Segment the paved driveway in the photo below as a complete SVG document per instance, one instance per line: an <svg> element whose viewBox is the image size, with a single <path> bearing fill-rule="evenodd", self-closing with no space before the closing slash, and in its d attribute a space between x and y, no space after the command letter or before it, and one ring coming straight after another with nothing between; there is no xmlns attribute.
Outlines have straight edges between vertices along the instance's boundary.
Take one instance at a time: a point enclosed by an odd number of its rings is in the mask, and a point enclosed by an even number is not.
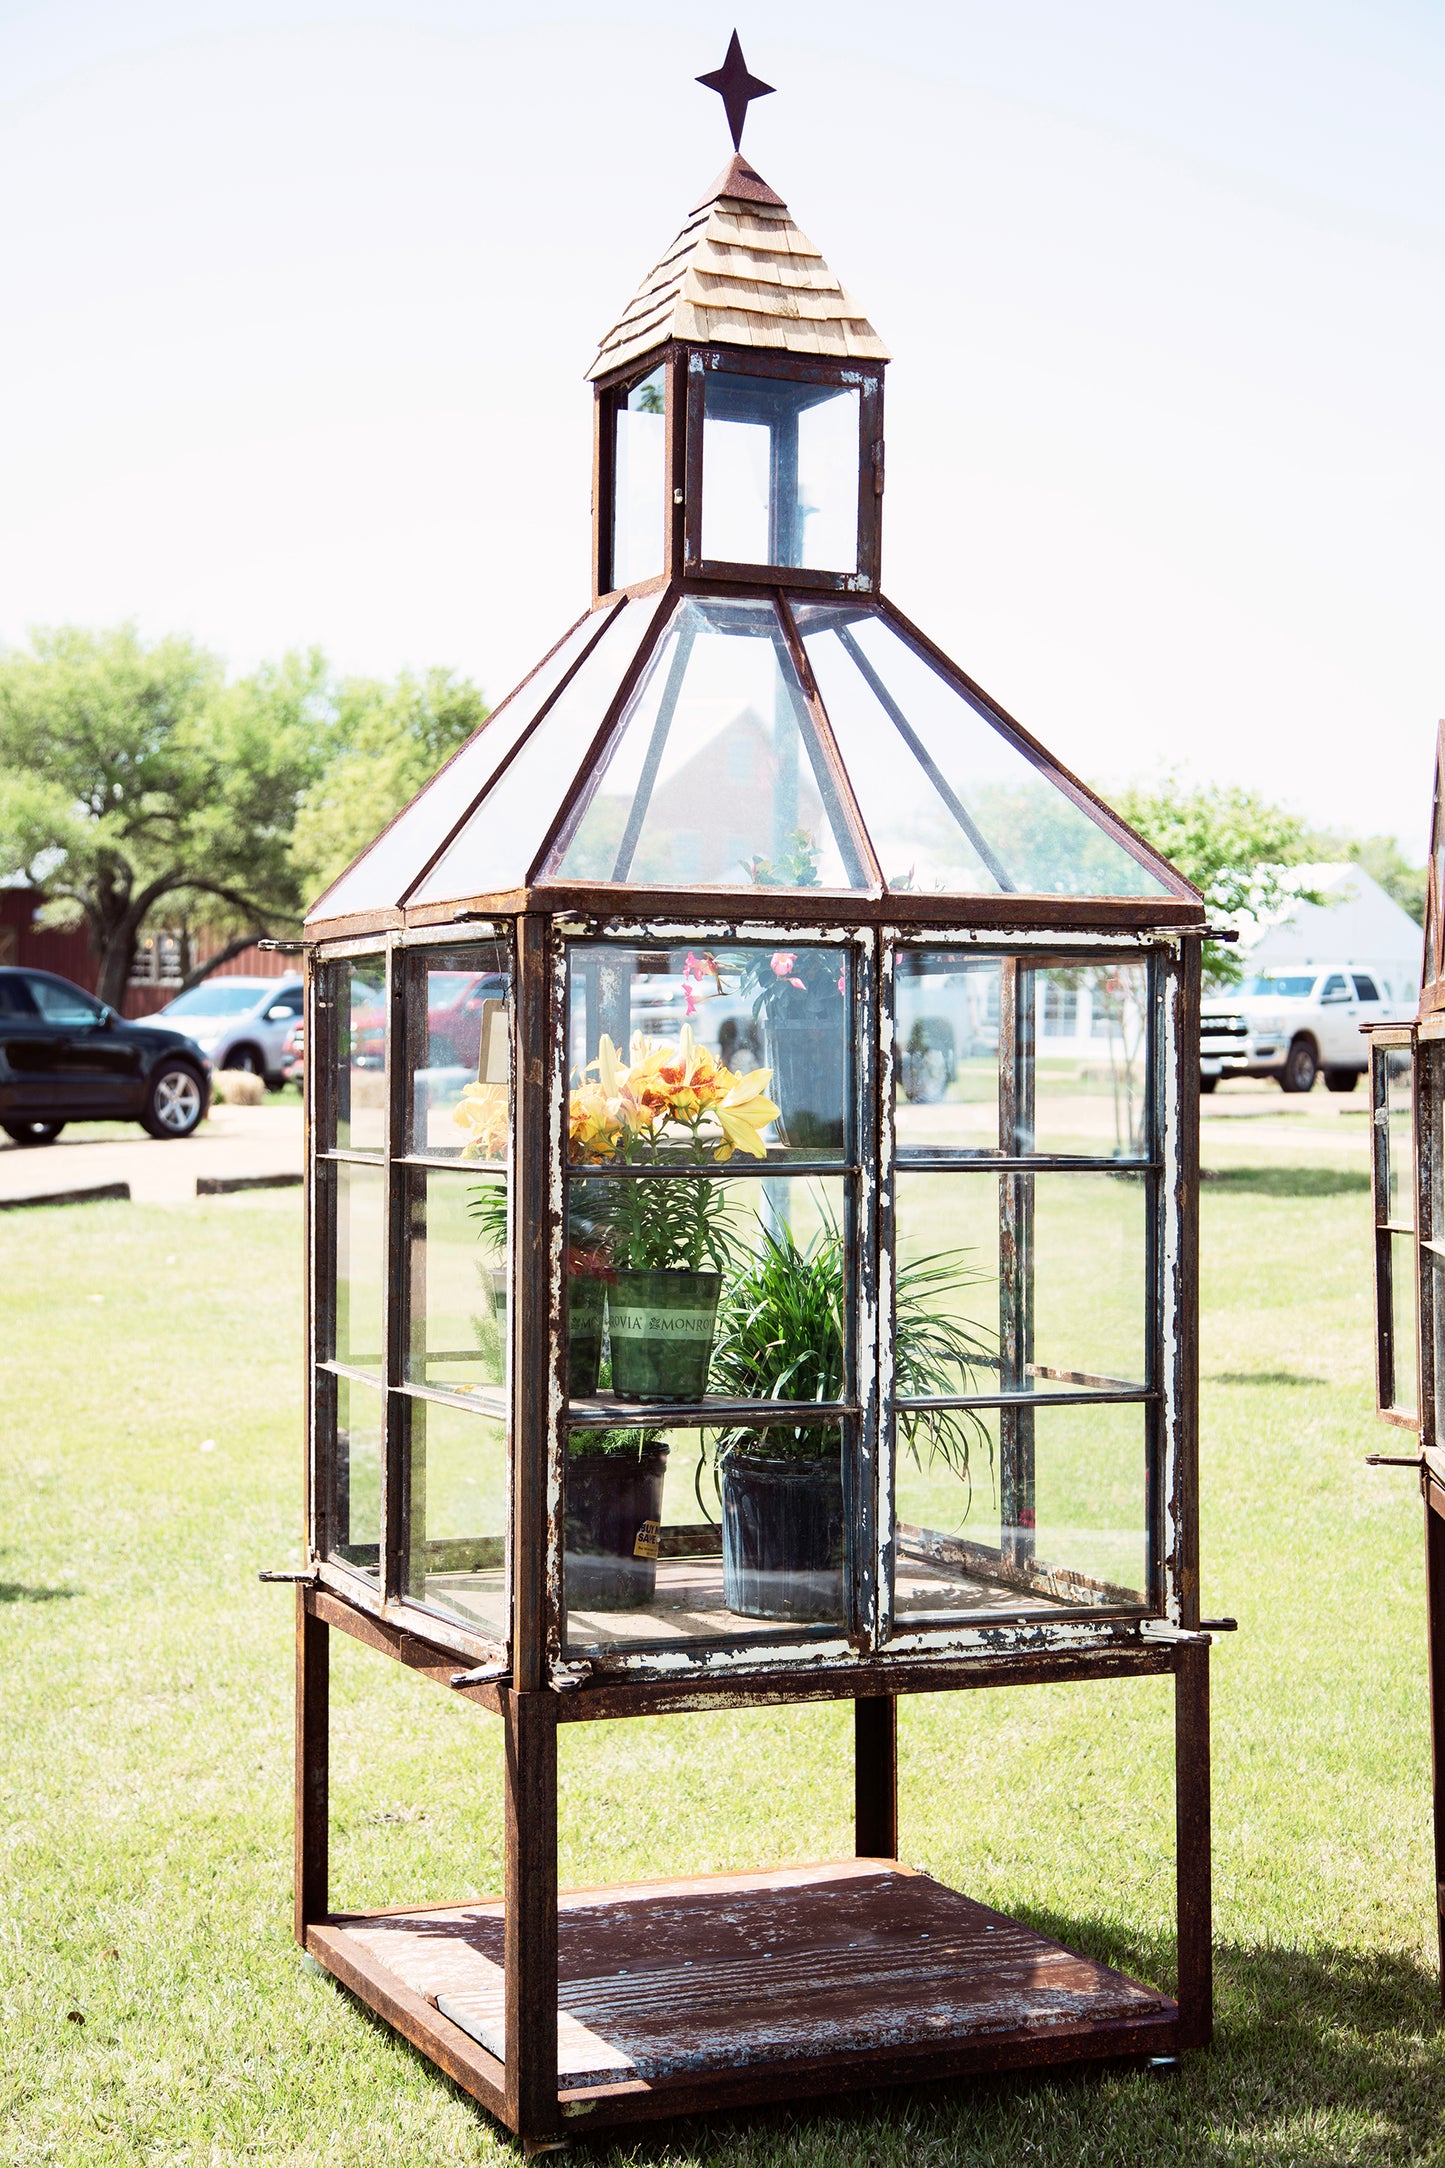
<svg viewBox="0 0 1445 2168"><path fill-rule="evenodd" d="M133 1201L170 1202L195 1198L198 1179L227 1183L246 1178L300 1176L303 1163L303 1118L299 1102L291 1100L255 1107L215 1106L194 1137L168 1142L150 1138L136 1125L123 1124L68 1127L52 1146L21 1147L0 1136L0 1206L33 1197L61 1195L117 1183L128 1183Z"/></svg>

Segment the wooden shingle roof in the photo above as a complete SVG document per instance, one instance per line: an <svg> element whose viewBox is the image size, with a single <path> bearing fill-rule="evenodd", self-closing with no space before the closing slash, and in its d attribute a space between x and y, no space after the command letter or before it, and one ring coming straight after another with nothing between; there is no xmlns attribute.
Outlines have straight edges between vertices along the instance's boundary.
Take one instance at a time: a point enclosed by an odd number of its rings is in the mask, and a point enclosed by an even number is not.
<svg viewBox="0 0 1445 2168"><path fill-rule="evenodd" d="M887 350L859 308L788 213L786 205L738 153L705 199L691 213L681 232L603 340L589 379L625 366L673 338L847 359L888 360Z"/></svg>

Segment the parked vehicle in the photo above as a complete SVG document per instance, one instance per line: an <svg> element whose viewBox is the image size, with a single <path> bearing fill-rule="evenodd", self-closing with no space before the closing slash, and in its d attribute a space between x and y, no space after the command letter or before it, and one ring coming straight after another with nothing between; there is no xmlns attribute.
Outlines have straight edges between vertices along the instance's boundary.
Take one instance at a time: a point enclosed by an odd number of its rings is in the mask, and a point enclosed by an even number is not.
<svg viewBox="0 0 1445 2168"><path fill-rule="evenodd" d="M303 1012L303 983L299 976L268 978L229 976L208 979L184 992L159 1011L155 1021L183 1032L217 1069L241 1070L262 1076L270 1089L279 1089L284 1080L281 1059L284 1036Z"/></svg>
<svg viewBox="0 0 1445 2168"><path fill-rule="evenodd" d="M1328 1091L1350 1093L1367 1066L1367 1043L1361 1034L1362 1026L1410 1018L1414 997L1403 998L1377 970L1352 966L1283 966L1254 974L1237 993L1206 1000L1201 1018L1201 1091L1212 1092L1221 1076L1275 1077L1286 1093L1308 1093L1322 1070Z"/></svg>
<svg viewBox="0 0 1445 2168"><path fill-rule="evenodd" d="M210 1094L211 1063L188 1036L153 1023L125 1022L84 990L53 974L14 966L0 968L0 1127L16 1144L38 1146L53 1143L68 1121L138 1121L157 1139L192 1135L205 1114Z"/></svg>
<svg viewBox="0 0 1445 2168"><path fill-rule="evenodd" d="M305 1026L303 1021L299 1020L288 1030L282 1043L281 1056L281 1072L284 1081L300 1084L304 1081L305 1057Z"/></svg>

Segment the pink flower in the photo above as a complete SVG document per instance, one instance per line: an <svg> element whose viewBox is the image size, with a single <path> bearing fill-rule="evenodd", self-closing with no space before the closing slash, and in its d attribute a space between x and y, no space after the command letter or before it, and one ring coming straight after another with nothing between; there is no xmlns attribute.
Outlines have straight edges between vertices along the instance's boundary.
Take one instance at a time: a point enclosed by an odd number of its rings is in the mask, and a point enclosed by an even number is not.
<svg viewBox="0 0 1445 2168"><path fill-rule="evenodd" d="M684 1009L685 1017L690 1019L697 1013L697 1004L691 980L685 977L683 990L684 994Z"/></svg>
<svg viewBox="0 0 1445 2168"><path fill-rule="evenodd" d="M771 959L771 968L776 977L788 979L793 972L796 964L796 955L791 952L776 952ZM797 984L801 982L791 978L790 983Z"/></svg>
<svg viewBox="0 0 1445 2168"><path fill-rule="evenodd" d="M840 967L840 972L837 984L840 995L844 994L845 990L845 973L844 968Z"/></svg>

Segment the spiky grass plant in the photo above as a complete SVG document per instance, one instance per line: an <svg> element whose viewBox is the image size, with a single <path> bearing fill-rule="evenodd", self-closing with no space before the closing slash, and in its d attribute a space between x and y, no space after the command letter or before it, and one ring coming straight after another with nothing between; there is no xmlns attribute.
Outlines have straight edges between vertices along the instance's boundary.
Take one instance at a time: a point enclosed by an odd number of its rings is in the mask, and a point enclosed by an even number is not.
<svg viewBox="0 0 1445 2168"><path fill-rule="evenodd" d="M844 1316L847 1292L846 1246L836 1224L829 1222L803 1247L788 1226L761 1229L761 1245L725 1288L708 1390L734 1398L826 1402L841 1400L845 1390ZM997 1358L983 1330L951 1316L944 1304L949 1293L984 1279L963 1249L939 1252L901 1264L896 1277L894 1344L896 1388L900 1397L957 1394L975 1384L978 1373L996 1371ZM967 1487L971 1485L971 1455L980 1445L992 1450L987 1428L973 1410L903 1410L898 1415L899 1434L918 1467L942 1459ZM740 1426L721 1430L714 1441L718 1455L742 1447L774 1457L813 1457L819 1454L819 1429L801 1426L758 1430Z"/></svg>

